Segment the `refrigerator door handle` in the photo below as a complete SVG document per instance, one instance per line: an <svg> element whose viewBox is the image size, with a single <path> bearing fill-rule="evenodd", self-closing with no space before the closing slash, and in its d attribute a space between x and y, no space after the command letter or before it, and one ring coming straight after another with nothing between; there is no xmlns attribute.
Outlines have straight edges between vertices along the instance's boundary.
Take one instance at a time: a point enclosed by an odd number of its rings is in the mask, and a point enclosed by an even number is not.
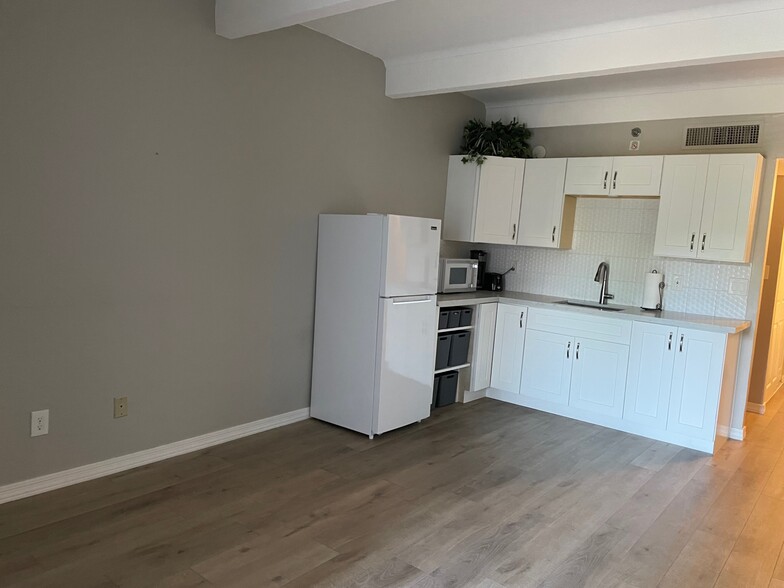
<svg viewBox="0 0 784 588"><path fill-rule="evenodd" d="M409 298L402 298L392 299L392 305L414 304L430 302L433 299L429 296L425 296L427 297L413 299Z"/></svg>

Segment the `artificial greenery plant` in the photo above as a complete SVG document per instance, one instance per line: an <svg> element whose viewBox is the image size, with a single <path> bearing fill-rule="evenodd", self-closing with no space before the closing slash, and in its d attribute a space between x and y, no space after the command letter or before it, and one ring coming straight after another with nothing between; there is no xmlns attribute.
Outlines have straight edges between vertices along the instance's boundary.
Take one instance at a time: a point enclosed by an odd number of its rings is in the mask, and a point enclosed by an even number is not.
<svg viewBox="0 0 784 588"><path fill-rule="evenodd" d="M510 123L504 124L501 120L492 122L488 125L477 119L472 119L465 125L463 133L463 141L461 146L462 162L466 163L475 161L480 166L488 156L499 156L504 157L527 158L531 156L531 149L527 141L531 136L531 132L524 123L519 123L515 117Z"/></svg>

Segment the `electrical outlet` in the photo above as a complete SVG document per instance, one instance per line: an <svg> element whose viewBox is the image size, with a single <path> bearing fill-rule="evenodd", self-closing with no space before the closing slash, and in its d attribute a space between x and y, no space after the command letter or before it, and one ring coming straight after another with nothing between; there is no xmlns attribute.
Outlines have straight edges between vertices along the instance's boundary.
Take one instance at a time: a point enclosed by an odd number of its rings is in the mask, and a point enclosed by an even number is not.
<svg viewBox="0 0 784 588"><path fill-rule="evenodd" d="M31 412L31 437L34 437L48 434L49 430L49 409L36 411Z"/></svg>
<svg viewBox="0 0 784 588"><path fill-rule="evenodd" d="M120 418L128 416L128 401L127 397L115 397L114 400L114 418Z"/></svg>
<svg viewBox="0 0 784 588"><path fill-rule="evenodd" d="M671 289L676 291L682 289L682 280L681 276L675 275L673 275L671 281Z"/></svg>

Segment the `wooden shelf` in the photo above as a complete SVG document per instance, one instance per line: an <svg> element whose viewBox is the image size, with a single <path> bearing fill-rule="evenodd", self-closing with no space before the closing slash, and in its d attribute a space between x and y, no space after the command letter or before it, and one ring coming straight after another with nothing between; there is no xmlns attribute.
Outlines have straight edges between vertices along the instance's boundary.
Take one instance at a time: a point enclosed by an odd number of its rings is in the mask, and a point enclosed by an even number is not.
<svg viewBox="0 0 784 588"><path fill-rule="evenodd" d="M452 371L460 370L465 368L470 367L471 363L467 363L459 365L447 367L439 370L434 371L434 375L436 375L447 372Z"/></svg>
<svg viewBox="0 0 784 588"><path fill-rule="evenodd" d="M466 331L471 330L475 327L473 325L469 325L469 326L462 327L458 327L442 329L438 330L438 334L455 332L460 331Z"/></svg>

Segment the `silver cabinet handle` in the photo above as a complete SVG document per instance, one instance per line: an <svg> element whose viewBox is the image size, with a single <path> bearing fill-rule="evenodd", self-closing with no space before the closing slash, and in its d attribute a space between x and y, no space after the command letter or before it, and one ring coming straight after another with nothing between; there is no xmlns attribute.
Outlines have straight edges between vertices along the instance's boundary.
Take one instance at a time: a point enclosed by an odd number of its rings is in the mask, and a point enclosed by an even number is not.
<svg viewBox="0 0 784 588"><path fill-rule="evenodd" d="M608 188L607 187L607 181L609 172L610 171L606 170L604 175L603 188L604 189Z"/></svg>
<svg viewBox="0 0 784 588"><path fill-rule="evenodd" d="M693 251L694 249L694 244L696 236L696 233L692 233L691 238L690 247L690 251Z"/></svg>
<svg viewBox="0 0 784 588"><path fill-rule="evenodd" d="M669 333L668 342L668 351L672 349L672 343L673 333L671 332Z"/></svg>
<svg viewBox="0 0 784 588"><path fill-rule="evenodd" d="M683 333L680 337L680 341L679 350L681 352L683 352L684 337Z"/></svg>
<svg viewBox="0 0 784 588"><path fill-rule="evenodd" d="M616 189L616 183L618 172L616 171L614 171L613 180L612 189Z"/></svg>
<svg viewBox="0 0 784 588"><path fill-rule="evenodd" d="M514 223L513 226L513 231L512 240L515 240L516 236L516 223Z"/></svg>
<svg viewBox="0 0 784 588"><path fill-rule="evenodd" d="M576 347L576 355L575 357L578 361L579 359L579 354L580 344L581 343L577 342Z"/></svg>
<svg viewBox="0 0 784 588"><path fill-rule="evenodd" d="M520 328L524 328L523 327L524 311L521 311L520 315L519 324Z"/></svg>
<svg viewBox="0 0 784 588"><path fill-rule="evenodd" d="M570 340L567 344L566 354L566 358L569 359L570 357L570 350L571 344Z"/></svg>
<svg viewBox="0 0 784 588"><path fill-rule="evenodd" d="M556 226L553 227L552 236L552 241L554 244L555 240Z"/></svg>
<svg viewBox="0 0 784 588"><path fill-rule="evenodd" d="M704 251L705 249L706 239L707 233L704 233L702 237L702 239L701 250Z"/></svg>

